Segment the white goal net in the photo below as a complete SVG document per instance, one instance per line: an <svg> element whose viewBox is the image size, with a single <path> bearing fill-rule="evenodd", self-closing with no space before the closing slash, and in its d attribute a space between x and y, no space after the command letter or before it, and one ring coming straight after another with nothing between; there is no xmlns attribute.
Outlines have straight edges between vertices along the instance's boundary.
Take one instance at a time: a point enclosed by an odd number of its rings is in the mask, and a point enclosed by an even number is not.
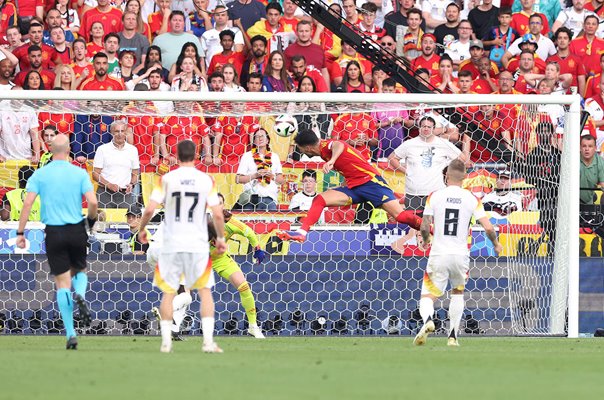
<svg viewBox="0 0 604 400"><path fill-rule="evenodd" d="M198 145L197 167L212 175L234 218L249 226L256 238L233 236L228 249L250 282L260 325L268 335L415 334L421 323L418 308L421 284L430 249L415 230L367 204L327 209L302 244L285 242L275 237L275 231L298 228L314 193L343 185L343 178L336 172L322 173L322 160L301 155L294 147L292 136L284 137L290 124L313 131L322 139L345 140L371 161L404 204L421 212L421 196L416 181L388 163L402 143L418 136L418 122L427 115L437 122L433 134L457 148L469 171L464 186L482 199L505 250L498 258L480 225L473 226L469 240L471 267L466 288L466 308L461 331L468 335L578 335L578 148L580 109L575 96L427 95L392 94L268 93L32 92L12 91L0 105L2 120L30 118L25 132L2 132L0 174L3 203L0 245L0 322L7 333L56 333L61 326L46 263L42 223L29 221L26 234L28 248L23 252L15 248L18 200L14 192L29 170L52 160L47 149L52 132L71 136L72 162L94 174L98 171L97 148L113 140L112 130L124 120L127 142L136 147L141 167L134 186L97 187L104 216L90 239L89 264L90 289L87 294L94 320L89 334L154 334L158 328L149 311L159 303L159 291L151 285L153 268L145 263L144 248L133 242L127 214L144 207L154 182L175 166L175 143L186 137ZM236 289L218 275L215 290L217 333L242 334L247 318ZM435 304L437 328L444 332L448 324L448 295ZM199 333L199 316L190 310L181 327L183 333ZM253 264L254 239L270 254L261 264ZM420 163L440 163L432 149L420 155ZM422 167L408 156L407 175ZM265 150L257 135L267 133L271 145ZM254 173L264 168L274 173L262 179ZM250 183L237 177L252 175ZM199 310L196 296L191 310Z"/></svg>

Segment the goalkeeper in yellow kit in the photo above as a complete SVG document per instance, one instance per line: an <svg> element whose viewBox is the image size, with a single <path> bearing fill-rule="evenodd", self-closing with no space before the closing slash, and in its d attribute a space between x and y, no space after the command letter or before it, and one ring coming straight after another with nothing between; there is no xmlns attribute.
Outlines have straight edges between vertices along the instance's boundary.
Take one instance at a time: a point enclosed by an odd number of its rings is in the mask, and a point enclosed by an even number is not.
<svg viewBox="0 0 604 400"><path fill-rule="evenodd" d="M215 254L213 243L216 236L212 223L209 221L208 226L208 230L211 247L210 252L210 256L213 270L223 278L229 281L238 291L249 322L248 334L259 339L264 339L264 336L260 328L257 324L257 316L254 296L244 274L238 265L229 254L227 249L225 253L218 255ZM252 228L234 217L228 210L224 210L225 226L225 239L227 243L232 236L237 235L245 237L254 249L254 257L260 264L268 254L260 248L258 239ZM222 205L224 205L224 198L222 194L218 194Z"/></svg>

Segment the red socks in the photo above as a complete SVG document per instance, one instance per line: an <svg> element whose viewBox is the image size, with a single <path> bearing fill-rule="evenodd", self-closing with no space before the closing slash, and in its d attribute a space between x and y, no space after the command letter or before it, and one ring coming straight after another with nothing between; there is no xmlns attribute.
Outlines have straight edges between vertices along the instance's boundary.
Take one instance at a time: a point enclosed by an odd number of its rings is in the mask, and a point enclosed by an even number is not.
<svg viewBox="0 0 604 400"><path fill-rule="evenodd" d="M405 210L400 213L396 218L397 222L406 224L410 226L410 227L414 229L419 230L422 222L422 218L418 216L413 211Z"/></svg>
<svg viewBox="0 0 604 400"><path fill-rule="evenodd" d="M324 199L321 195L317 195L313 200L310 210L307 212L307 216L302 219L302 224L301 229L307 232L309 231L311 226L317 223L318 219L319 220L324 208L326 207L326 203Z"/></svg>

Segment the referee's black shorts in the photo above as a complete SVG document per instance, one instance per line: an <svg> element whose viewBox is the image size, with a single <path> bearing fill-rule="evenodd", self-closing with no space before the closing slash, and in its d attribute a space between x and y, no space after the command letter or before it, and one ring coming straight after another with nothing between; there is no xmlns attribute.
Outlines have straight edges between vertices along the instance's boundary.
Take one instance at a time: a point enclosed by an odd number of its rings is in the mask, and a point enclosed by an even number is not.
<svg viewBox="0 0 604 400"><path fill-rule="evenodd" d="M82 270L87 266L86 261L88 238L84 221L80 223L57 226L47 225L45 229L45 239L46 251L51 273L56 276L66 272L71 269Z"/></svg>

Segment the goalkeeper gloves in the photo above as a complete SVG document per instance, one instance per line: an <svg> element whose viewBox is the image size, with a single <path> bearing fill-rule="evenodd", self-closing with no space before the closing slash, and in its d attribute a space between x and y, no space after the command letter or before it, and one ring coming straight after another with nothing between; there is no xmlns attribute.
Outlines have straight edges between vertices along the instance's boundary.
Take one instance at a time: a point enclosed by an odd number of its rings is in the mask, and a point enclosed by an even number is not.
<svg viewBox="0 0 604 400"><path fill-rule="evenodd" d="M257 247L254 251L254 258L256 259L257 263L258 264L262 263L267 255L268 254L259 247Z"/></svg>

